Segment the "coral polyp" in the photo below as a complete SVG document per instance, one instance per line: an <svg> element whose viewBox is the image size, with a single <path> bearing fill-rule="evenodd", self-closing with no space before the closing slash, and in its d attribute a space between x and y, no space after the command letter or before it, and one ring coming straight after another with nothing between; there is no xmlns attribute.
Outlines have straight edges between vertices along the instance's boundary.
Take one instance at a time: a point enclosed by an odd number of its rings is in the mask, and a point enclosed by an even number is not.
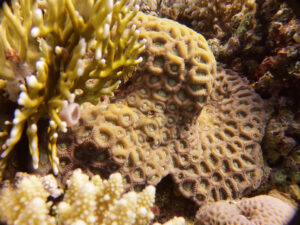
<svg viewBox="0 0 300 225"><path fill-rule="evenodd" d="M67 108L70 104L88 102L95 104L99 102L101 95L112 95L114 89L124 80L128 80L136 65L143 59L137 57L144 48L145 41L138 42L139 32L134 25L128 28L128 22L136 15L138 8L133 8L131 4L126 4L126 0L115 1L111 0L103 0L99 1L89 0L84 3L78 0L48 0L44 1L38 0L15 0L11 2L11 7L4 3L3 8L0 12L0 77L10 100L17 103L13 121L6 121L0 133L1 154L0 165L0 179L5 168L8 155L19 141L25 128L29 142L29 147L33 163L33 168L38 168L39 161L38 138L37 132L38 128L37 122L43 117L49 118L48 137L48 151L49 159L52 165L53 172L57 175L59 161L56 155L57 130L66 132L68 124L59 114L62 108Z"/></svg>

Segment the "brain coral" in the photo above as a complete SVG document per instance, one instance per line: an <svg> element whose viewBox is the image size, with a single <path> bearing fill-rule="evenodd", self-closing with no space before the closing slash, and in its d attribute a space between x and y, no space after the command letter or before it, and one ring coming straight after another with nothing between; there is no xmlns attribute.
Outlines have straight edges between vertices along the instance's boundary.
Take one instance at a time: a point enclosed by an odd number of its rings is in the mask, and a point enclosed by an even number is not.
<svg viewBox="0 0 300 225"><path fill-rule="evenodd" d="M287 224L294 214L296 210L286 203L279 199L266 195L261 195L251 198L244 198L237 202L231 202L221 201L213 203L208 204L200 208L196 216L196 225L212 225L216 224L223 225L239 224L246 225L252 225L257 224L266 225L270 224L275 225L283 225Z"/></svg>
<svg viewBox="0 0 300 225"><path fill-rule="evenodd" d="M237 198L260 185L262 161L259 143L264 132L264 114L262 101L245 80L229 70L217 69L215 60L204 38L199 34L175 22L139 13L133 21L140 30L140 38L147 39L146 49L142 53L144 60L138 67L134 77L118 90L114 99L109 103L105 103L95 106L84 104L79 124L69 129L68 133L60 135L58 139L58 154L62 163L60 169L62 176L66 176L73 169L79 167L90 173L99 173L107 178L110 173L117 171L123 175L127 188L141 189L148 184L156 185L163 177L170 174L179 190L184 196L194 200L197 204L202 204L207 201Z"/></svg>

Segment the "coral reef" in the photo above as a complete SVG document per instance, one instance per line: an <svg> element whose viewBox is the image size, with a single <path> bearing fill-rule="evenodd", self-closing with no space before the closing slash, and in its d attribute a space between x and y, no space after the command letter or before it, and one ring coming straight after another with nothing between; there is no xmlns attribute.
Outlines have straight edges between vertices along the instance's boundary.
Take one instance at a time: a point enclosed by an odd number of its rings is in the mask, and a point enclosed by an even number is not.
<svg viewBox="0 0 300 225"><path fill-rule="evenodd" d="M266 128L266 133L264 137L262 145L264 149L265 153L265 157L268 161L270 165L274 165L280 159L288 156L295 147L298 142L292 137L289 135L293 135L293 130L299 130L300 126L299 121L294 120L294 116L292 112L288 110L280 109L277 116L273 116L269 121Z"/></svg>
<svg viewBox="0 0 300 225"><path fill-rule="evenodd" d="M256 32L257 24L255 16L256 10L256 2L253 0L244 0L240 1L234 0L216 0L212 1L178 0L174 1L166 0L162 0L159 6L158 14L178 21L186 25L200 33L207 39L216 58L220 61L229 62L239 54L246 52L252 51L261 39L261 36Z"/></svg>
<svg viewBox="0 0 300 225"><path fill-rule="evenodd" d="M209 1L205 0L201 1L195 0L163 0L161 1L136 1L143 12L156 15L174 20L186 25L196 31L202 34L208 41L211 46L213 52L216 57L224 59L229 57L230 58L238 52L246 51L253 47L261 38L256 31L256 21L255 17L256 9L256 2L253 0L244 0L240 1L234 0L217 0Z"/></svg>
<svg viewBox="0 0 300 225"><path fill-rule="evenodd" d="M50 205L46 203L49 193L45 190L41 181L38 177L32 175L22 174L17 174L17 181L14 188L12 184L6 183L5 182L4 187L0 191L0 221L5 222L10 225L11 224L27 224L37 225L41 224L50 225L55 224L55 219L49 215Z"/></svg>
<svg viewBox="0 0 300 225"><path fill-rule="evenodd" d="M300 131L299 108L300 103L297 96L297 91L291 89L292 93L287 93L282 86L281 96L275 95L275 99L271 99L269 103L274 110L270 112L269 118L270 118L267 124L266 131L262 144L264 157L271 169L269 184L280 190L290 194L295 200L300 201L299 190L295 192L293 186L296 188L300 181L299 171L300 167L300 162L299 151L300 147L299 143Z"/></svg>
<svg viewBox="0 0 300 225"><path fill-rule="evenodd" d="M221 39L230 37L232 33L233 29L237 28L240 24L242 20L244 20L246 16L253 16L256 10L256 5L255 1L251 0L244 0L240 1L234 0L220 0L222 1L216 0L210 1L206 0L202 1L192 0L179 0L175 1L175 7L171 7L174 1L167 0L162 2L160 6L161 15L175 20L184 21L188 26L201 33L208 39L215 38Z"/></svg>
<svg viewBox="0 0 300 225"><path fill-rule="evenodd" d="M293 11L297 9L289 8L285 1L275 0L269 0L265 1L261 0L256 0L257 8L254 18L255 27L246 27L247 34L251 34L250 39L246 39L246 47L240 46L232 42L235 45L220 45L218 40L212 43L217 59L226 64L227 68L231 68L237 71L243 72L251 81L256 81L265 75L270 75L274 78L281 80L282 82L292 84L298 80L299 68L299 38L300 26L299 17L296 17ZM232 52L234 54L225 54L228 52Z"/></svg>
<svg viewBox="0 0 300 225"><path fill-rule="evenodd" d="M125 85L120 87L119 91L109 104L102 104L95 106L86 104L82 105L82 114L78 125L71 128L68 133L60 134L58 140L58 155L62 163L60 170L63 177L75 168L79 167L91 174L98 173L105 177L112 173L117 171L121 173L126 183L126 188L142 189L146 185L155 185L164 177L170 173L178 189L183 195L199 204L209 201L237 198L258 187L262 174L262 157L259 144L264 133L264 117L263 102L246 81L233 72L228 70L216 69L215 61L204 38L200 35L184 26L166 19L162 19L139 13L133 21L140 30L140 38L147 39L146 49L142 54L144 61L138 67L133 77Z"/></svg>
<svg viewBox="0 0 300 225"><path fill-rule="evenodd" d="M37 132L38 128L37 123L44 116L49 117L48 138L48 154L54 173L58 173L59 160L56 155L57 130L66 132L68 124L65 117L59 118L60 109L68 107L75 102L80 103L88 101L97 104L102 94L113 94L112 90L118 86L122 80L127 80L137 64L141 62L141 58L137 59L138 55L144 48L144 41L137 42L139 33L134 26L127 29L127 23L137 14L138 8L131 9L132 4L126 6L126 0L119 1L114 4L114 0L89 1L85 4L78 0L51 1L13 0L10 8L5 2L1 11L0 40L0 77L6 81L5 88L11 101L17 102L18 107L15 111L13 120L5 122L1 132L1 149L0 172L1 177L6 164L7 157L21 137L24 129L26 129L34 169L38 169L39 155Z"/></svg>
<svg viewBox="0 0 300 225"><path fill-rule="evenodd" d="M300 44L300 20L294 14L292 9L288 7L286 3L278 4L276 12L276 7L269 6L275 2L273 1L266 1L262 6L262 10L261 14L268 18L264 18L269 22L265 43L267 52L265 56L259 64L257 69L255 72L255 77L262 77L266 72L270 72L276 79L287 79L300 78L300 64L299 60ZM275 8L275 12L271 11L271 9L273 10Z"/></svg>
<svg viewBox="0 0 300 225"><path fill-rule="evenodd" d="M292 196L295 200L299 202L299 171L300 167L299 154L299 137L300 132L299 121L299 112L300 106L298 89L300 84L298 63L299 65L299 49L300 45L299 41L300 25L299 17L294 14L295 9L290 8L284 1L269 0L267 1L257 1L259 9L256 16L267 26L264 32L264 51L262 55L256 59L251 70L249 70L249 74L252 74L252 79L259 79L254 84L256 91L264 97L267 104L268 118L265 136L262 145L265 158L270 167L270 178L268 182L270 189L276 188Z"/></svg>
<svg viewBox="0 0 300 225"><path fill-rule="evenodd" d="M98 176L93 176L90 180L87 175L83 174L81 170L77 169L72 174L67 182L67 189L65 190L63 200L56 203L46 200L50 196L56 198L62 194L62 190L58 188L55 178L51 175L44 177L40 177L23 173L17 174L15 186L5 181L4 186L0 190L0 220L7 223L8 225L15 224L30 224L34 225L43 224L47 225L62 224L66 225L71 224L79 224L86 225L90 224L97 225L105 224L144 225L149 223L154 217L152 210L155 194L155 188L151 186L146 187L142 192L138 193L134 192L124 193L121 175L117 173L111 175L108 180L103 180ZM177 217L165 223L167 225L185 225L185 220L181 217ZM53 215L50 215L50 208Z"/></svg>
<svg viewBox="0 0 300 225"><path fill-rule="evenodd" d="M262 224L287 225L289 221L293 216L296 211L293 207L279 199L266 195L262 195L251 198L244 198L236 202L221 201L213 203L210 203L200 208L196 216L196 221L195 225L209 225L218 224L222 225L229 224L243 224L247 225Z"/></svg>
<svg viewBox="0 0 300 225"><path fill-rule="evenodd" d="M149 14L158 16L158 10L162 1L156 0L133 0L137 6L138 5L140 7L140 11Z"/></svg>
<svg viewBox="0 0 300 225"><path fill-rule="evenodd" d="M180 217L176 217L174 218L169 221L165 223L163 224L165 225L184 225L186 224L184 218ZM155 223L152 225L160 225L160 223Z"/></svg>
<svg viewBox="0 0 300 225"><path fill-rule="evenodd" d="M188 199L181 195L177 189L170 175L162 179L156 186L156 194L155 205L157 208L154 221L165 222L169 220L175 216L180 216L185 218L187 224L193 224L195 215L199 207L190 199Z"/></svg>
<svg viewBox="0 0 300 225"><path fill-rule="evenodd" d="M155 196L155 188L151 186L146 187L141 193L130 192L122 195L124 191L121 174L112 174L108 180L103 181L99 176L94 176L90 181L88 176L82 173L81 170L75 170L70 178L67 182L68 187L65 193L63 201L58 204L57 209L57 213L58 221L62 221L65 225L82 223L87 224L133 224L146 224L153 219L154 215L151 210Z"/></svg>
<svg viewBox="0 0 300 225"><path fill-rule="evenodd" d="M26 221L32 224L163 224L287 224L300 201L300 143L300 113L299 74L300 31L299 12L289 1L277 0L144 0L87 0L13 0L0 6L0 123L5 125L0 127L0 179L11 179L0 183L0 221L9 224L22 224Z"/></svg>
<svg viewBox="0 0 300 225"><path fill-rule="evenodd" d="M257 0L258 1L248 0L239 1L233 0L210 1L180 0L173 1L167 0L162 0L154 7L148 4L149 11L143 10L148 13L155 11L157 15L164 17L170 18L188 26L202 34L207 40L217 60L225 64L227 68L230 68L243 73L252 80L256 80L269 71L274 75L281 77L289 73L288 78L299 77L299 29L299 20L292 11L297 9L289 8L287 4L282 1L272 0L265 1Z"/></svg>

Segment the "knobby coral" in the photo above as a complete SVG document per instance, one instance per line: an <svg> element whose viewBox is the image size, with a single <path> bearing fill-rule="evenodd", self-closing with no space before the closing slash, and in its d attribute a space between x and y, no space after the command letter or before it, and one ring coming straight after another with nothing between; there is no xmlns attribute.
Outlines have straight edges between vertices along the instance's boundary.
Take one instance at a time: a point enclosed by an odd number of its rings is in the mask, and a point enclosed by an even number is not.
<svg viewBox="0 0 300 225"><path fill-rule="evenodd" d="M62 177L67 176L69 172L79 167L91 174L98 173L105 177L114 172L119 171L124 178L126 188L142 189L146 185L157 185L162 178L170 174L178 189L184 196L193 200L200 205L208 201L237 198L258 187L262 174L262 156L259 143L263 137L265 117L262 101L246 81L230 70L217 69L215 60L203 36L175 22L139 13L133 21L139 28L141 38L147 39L146 48L141 55L145 59L138 67L134 75L125 85L120 87L115 97L111 99L110 103L93 106L89 104L82 105L83 112L77 126L72 127L67 133L59 135L58 142L58 154L62 162L60 169Z"/></svg>
<svg viewBox="0 0 300 225"><path fill-rule="evenodd" d="M39 162L39 153L37 132L38 128L37 123L41 117L49 116L48 139L48 154L54 173L58 173L59 160L56 154L57 129L66 133L69 120L64 117L60 118L59 114L62 109L67 108L74 103L91 102L95 104L99 102L100 96L104 94L112 94L112 90L118 86L122 79L126 80L131 74L135 66L143 60L137 57L144 48L144 41L137 42L139 33L135 25L127 29L127 23L137 14L138 8L132 9L132 4L126 4L126 0L117 1L111 0L94 1L66 0L61 1L55 0L13 0L10 8L5 2L0 13L0 77L6 81L5 87L11 101L16 101L18 105L12 121L6 121L0 134L1 140L0 179L6 164L7 157L21 137L24 129L26 129L30 152L32 156L33 168L38 168ZM78 110L73 107L74 119Z"/></svg>
<svg viewBox="0 0 300 225"><path fill-rule="evenodd" d="M47 214L49 214L50 205L46 203L49 194L44 188L42 181L38 177L24 174L20 174L16 176L19 178L16 184L16 188L14 188L12 184L6 184L5 187L0 190L0 221L5 222L9 224L22 224L27 223L35 225L40 224L50 225L55 223L55 219Z"/></svg>
<svg viewBox="0 0 300 225"><path fill-rule="evenodd" d="M34 175L22 174L17 175L17 181L14 188L10 183L1 189L0 202L0 220L9 224L28 224L37 225L42 224L49 225L60 224L69 225L67 224L87 225L91 224L100 225L120 224L125 225L138 224L143 225L147 224L153 219L154 215L151 208L153 206L155 194L155 188L151 186L146 187L141 193L131 192L124 194L124 190L121 175L117 173L111 175L108 180L102 180L98 175L90 178L79 169L74 171L69 179L68 179L63 201L59 202L57 206L47 201L47 196L57 197L56 193L62 191L57 188L57 184L53 176L39 177ZM185 224L184 218L175 218L165 224ZM52 212L56 217L49 215L50 207Z"/></svg>
<svg viewBox="0 0 300 225"><path fill-rule="evenodd" d="M87 224L125 224L147 224L154 216L151 210L151 206L153 205L155 196L155 188L151 186L146 187L141 193L130 192L122 195L124 191L121 174L112 174L109 179L104 181L98 176L93 176L90 181L88 175L82 174L81 170L75 170L67 183L68 187L63 200L57 207L58 219L68 225L82 223Z"/></svg>

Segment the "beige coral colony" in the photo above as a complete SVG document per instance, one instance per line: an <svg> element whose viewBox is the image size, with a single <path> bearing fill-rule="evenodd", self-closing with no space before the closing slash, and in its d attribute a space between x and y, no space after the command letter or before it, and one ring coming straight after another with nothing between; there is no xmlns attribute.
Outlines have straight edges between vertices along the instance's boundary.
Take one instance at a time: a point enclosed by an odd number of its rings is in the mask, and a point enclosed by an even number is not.
<svg viewBox="0 0 300 225"><path fill-rule="evenodd" d="M0 224L9 225L197 225L288 225L296 213L300 198L300 95L300 19L294 4L280 0L95 0L1 0L0 20Z"/></svg>

